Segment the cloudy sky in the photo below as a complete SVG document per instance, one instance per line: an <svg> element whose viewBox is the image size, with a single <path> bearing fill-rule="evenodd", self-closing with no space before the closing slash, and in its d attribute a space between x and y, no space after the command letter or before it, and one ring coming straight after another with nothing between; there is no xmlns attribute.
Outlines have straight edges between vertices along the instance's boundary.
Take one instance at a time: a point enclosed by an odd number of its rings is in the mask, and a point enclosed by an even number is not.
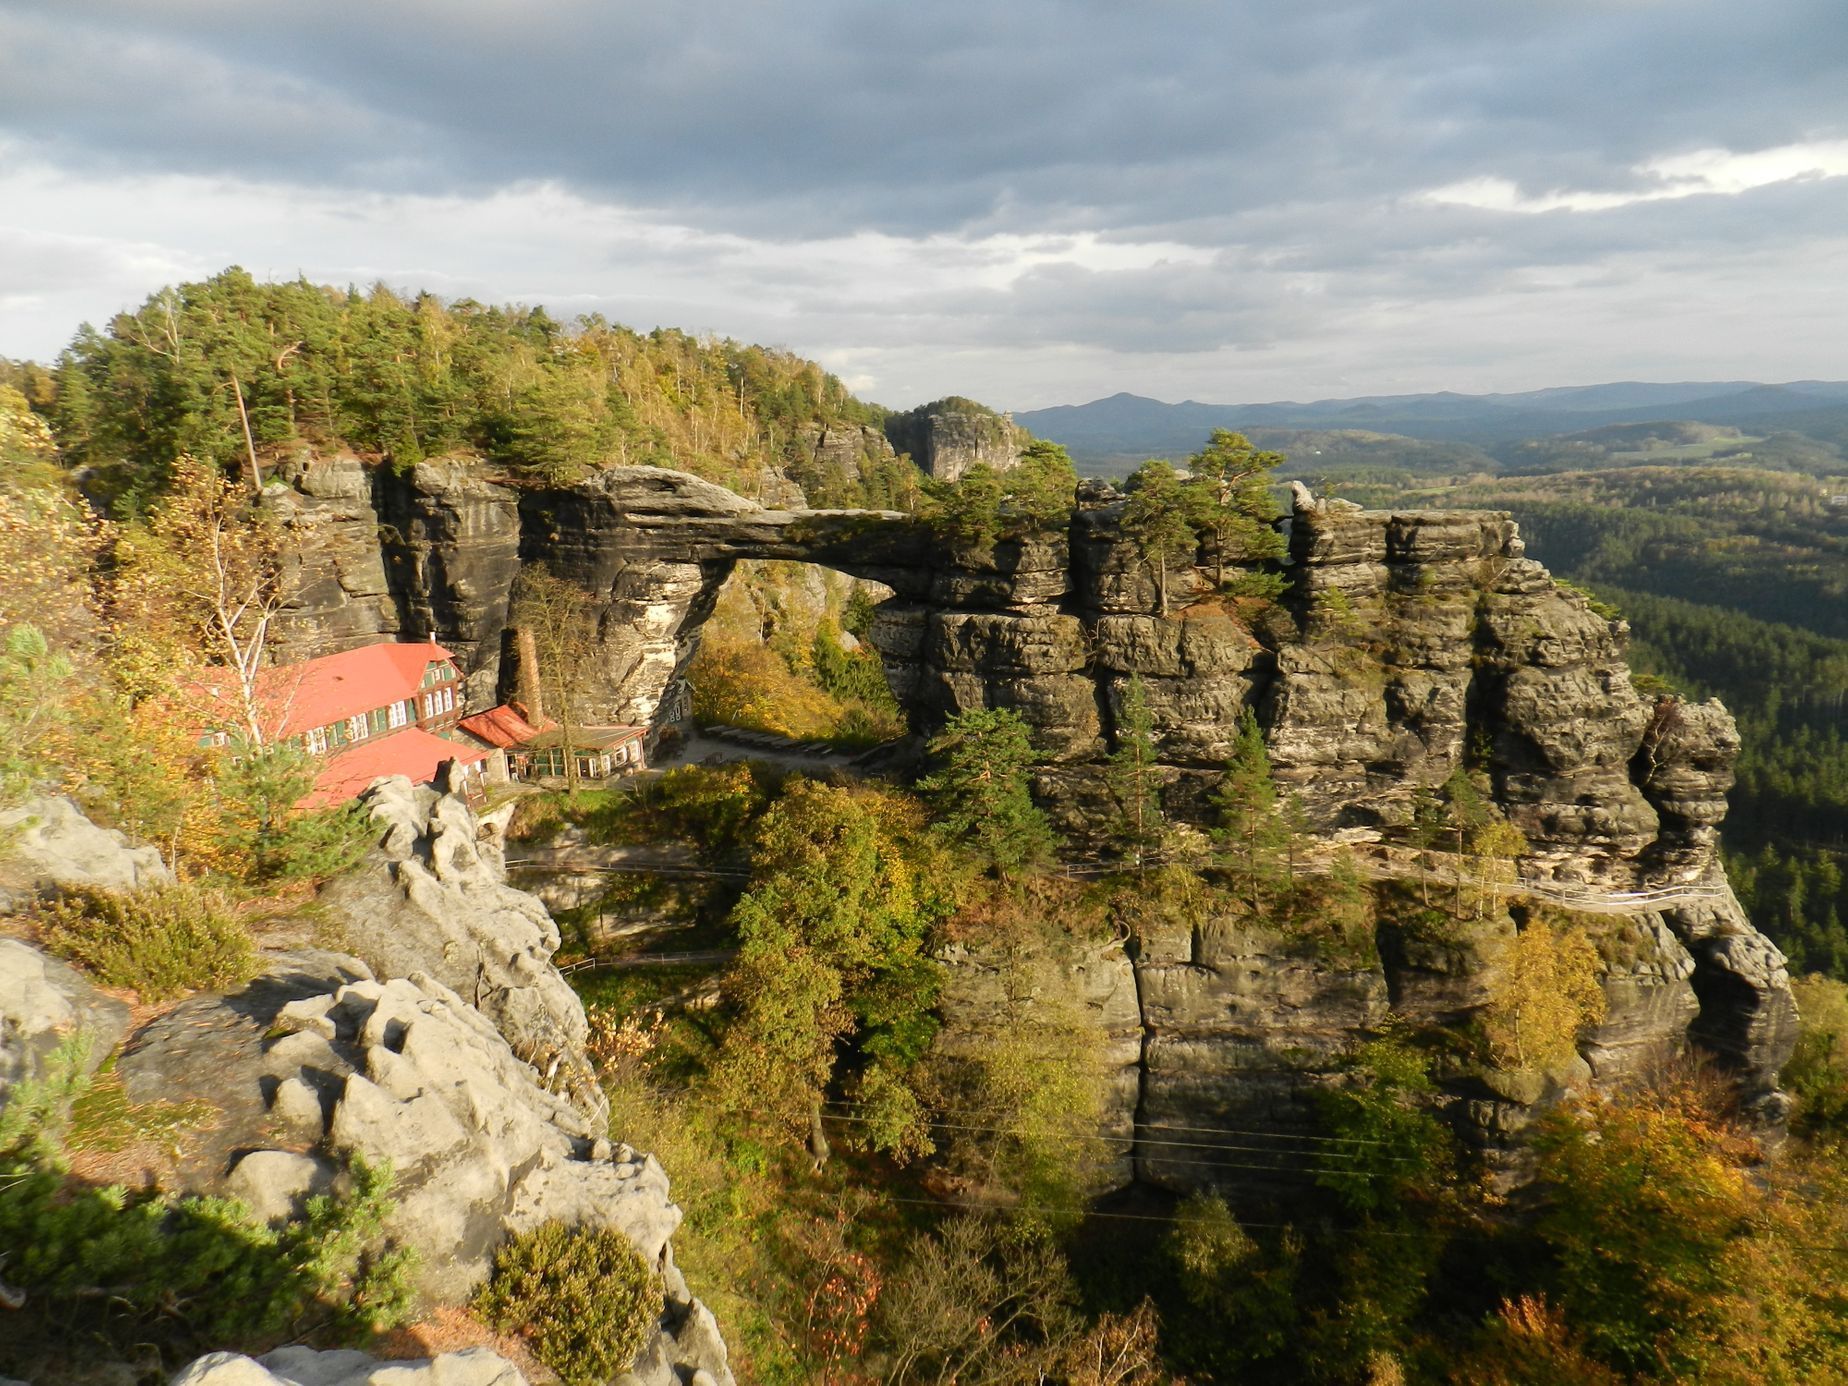
<svg viewBox="0 0 1848 1386"><path fill-rule="evenodd" d="M954 391L1020 410L1118 391L1226 402L1439 389L1510 390L1615 379L1848 377L1848 9L1841 0L910 0L0 0L0 355L50 357L83 319L101 322L163 284L240 263L259 275L420 288L776 343L817 357L869 397L900 406Z"/></svg>

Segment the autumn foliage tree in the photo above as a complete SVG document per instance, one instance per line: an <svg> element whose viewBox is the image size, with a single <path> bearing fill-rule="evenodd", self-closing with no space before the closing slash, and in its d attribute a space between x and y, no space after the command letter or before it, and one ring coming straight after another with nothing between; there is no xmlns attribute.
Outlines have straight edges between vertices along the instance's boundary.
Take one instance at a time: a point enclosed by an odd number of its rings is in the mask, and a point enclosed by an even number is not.
<svg viewBox="0 0 1848 1386"><path fill-rule="evenodd" d="M726 982L735 1015L726 1029L710 1076L721 1101L738 1116L792 1132L808 1131L837 1066L840 1043L855 1036L865 1058L899 1084L935 1031L927 1016L937 990L937 968L921 951L925 934L944 907L931 872L921 872L907 848L919 827L895 802L797 778L764 815L757 828L750 886L731 912L741 949ZM889 1133L896 1149L915 1149L919 1132L912 1128Z"/></svg>
<svg viewBox="0 0 1848 1386"><path fill-rule="evenodd" d="M1605 1017L1606 1002L1599 980L1601 968L1598 952L1580 928L1557 931L1543 917L1533 916L1508 940L1483 1018L1483 1026L1492 1061L1505 1068L1545 1068L1573 1055L1579 1035Z"/></svg>

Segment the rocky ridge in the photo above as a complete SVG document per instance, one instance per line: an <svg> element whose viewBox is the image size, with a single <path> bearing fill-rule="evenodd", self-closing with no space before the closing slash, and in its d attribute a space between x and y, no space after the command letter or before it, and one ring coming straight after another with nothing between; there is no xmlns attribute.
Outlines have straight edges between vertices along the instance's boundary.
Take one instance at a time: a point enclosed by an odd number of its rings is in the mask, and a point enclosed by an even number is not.
<svg viewBox="0 0 1848 1386"><path fill-rule="evenodd" d="M376 513L424 515L417 565L389 564L397 610L430 614L398 629L461 649L479 685L493 683L513 589L508 557L545 564L584 587L599 615L592 716L660 725L685 711L684 671L725 578L740 559L789 559L828 566L891 588L871 631L896 696L919 732L968 707L1012 707L1031 725L1041 757L1035 792L1064 830L1082 841L1108 814L1104 768L1131 680L1140 681L1153 720L1168 815L1201 822L1245 711L1256 713L1279 781L1298 794L1316 831L1368 841L1407 823L1416 797L1465 763L1488 778L1495 801L1528 843L1518 871L1535 886L1607 900L1636 895L1605 975L1612 1015L1563 1084L1639 1074L1693 1042L1726 1059L1763 1115L1778 1116L1776 1074L1794 1042L1795 1015L1782 958L1741 913L1715 851L1739 739L1723 706L1640 696L1625 664L1628 631L1526 557L1513 521L1500 512L1369 512L1298 489L1288 518L1288 561L1278 567L1205 547L1159 576L1122 530L1123 498L1102 483L1084 483L1066 529L970 550L899 514L768 509L683 473L614 467L571 487L512 490L462 468L427 465L405 476L375 472ZM1122 1066L1124 1127L1216 1112L1233 1124L1298 1118L1335 1055L1393 1011L1465 1018L1495 971L1493 938L1395 952L1355 970L1293 956L1286 942L1211 922L1095 963L1119 998L1135 997L1140 1026L1119 1025L1126 1000L1099 1006ZM1460 1117L1494 1144L1538 1098L1512 1079L1513 1095L1482 1087L1453 1094ZM1284 590L1274 604L1226 596L1218 572L1277 572ZM292 630L298 649L324 648L333 629L303 606Z"/></svg>
<svg viewBox="0 0 1848 1386"><path fill-rule="evenodd" d="M1369 512L1300 494L1291 517L1286 593L1270 615L1220 594L1210 574L1254 567L1239 554L1202 552L1158 578L1121 529L1122 497L1086 482L1068 530L967 550L905 516L875 512L772 510L680 472L615 466L567 488L510 487L455 461L394 472L342 457L300 468L278 504L299 538L300 593L277 638L291 657L385 636L439 639L459 654L478 702L496 696L520 566L541 563L584 588L597 615L597 650L587 677L587 717L660 726L685 714L684 672L721 587L739 559L786 559L834 568L890 587L872 634L900 703L921 731L970 706L1014 707L1032 724L1045 764L1038 791L1071 831L1084 831L1127 684L1141 680L1154 718L1171 814L1198 818L1247 707L1258 713L1280 779L1300 792L1320 829L1391 827L1407 818L1414 790L1439 784L1465 757L1492 777L1496 798L1531 843L1525 873L1629 888L1700 880L1710 873L1738 738L1723 708L1639 697L1624 664L1627 632L1525 557L1512 521L1497 512ZM357 531L370 536L377 562L363 557ZM357 504L362 481L373 491L370 510Z"/></svg>
<svg viewBox="0 0 1848 1386"><path fill-rule="evenodd" d="M505 885L497 827L478 823L462 798L398 781L383 781L367 794L382 840L358 874L325 893L319 912L330 937L369 942L380 965L322 947L267 954L253 981L227 995L198 994L130 1029L128 1008L21 941L0 939L0 1083L36 1076L59 1041L78 1028L90 1032L92 1065L121 1044L115 1068L128 1102L205 1103L215 1115L177 1146L163 1185L181 1191L231 1195L271 1222L299 1216L306 1196L346 1188L354 1159L391 1163L394 1180L388 1235L419 1253L420 1290L432 1303L463 1300L488 1273L494 1249L506 1238L552 1219L619 1230L663 1276L667 1302L656 1332L619 1386L730 1385L726 1348L717 1325L673 1263L670 1239L681 1219L658 1161L606 1136L607 1116L581 1047L586 1026L580 1003L549 963L557 931L538 902ZM497 1358L464 1355L428 1364L432 1386L514 1386L520 1377ZM269 1365L298 1386L373 1379L351 1353ZM254 1383L268 1379L249 1359L225 1359L211 1368ZM147 864L117 840L117 858L96 868L118 874ZM440 979L460 968L475 986L467 999Z"/></svg>
<svg viewBox="0 0 1848 1386"><path fill-rule="evenodd" d="M170 1386L527 1386L527 1378L508 1360L484 1348L442 1354L432 1359L382 1361L355 1350L320 1351L292 1345L255 1358L228 1352L211 1353L195 1361L175 1375Z"/></svg>
<svg viewBox="0 0 1848 1386"><path fill-rule="evenodd" d="M887 417L884 432L891 448L909 455L924 474L937 481L956 482L971 466L984 465L998 472L1015 466L1032 436L1009 418L968 401L948 399Z"/></svg>

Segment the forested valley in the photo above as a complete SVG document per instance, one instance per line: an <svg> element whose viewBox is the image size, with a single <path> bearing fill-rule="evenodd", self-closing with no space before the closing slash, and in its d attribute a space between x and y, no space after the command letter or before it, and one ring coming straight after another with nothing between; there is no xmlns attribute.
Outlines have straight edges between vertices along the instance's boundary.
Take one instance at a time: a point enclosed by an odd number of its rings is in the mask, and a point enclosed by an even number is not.
<svg viewBox="0 0 1848 1386"><path fill-rule="evenodd" d="M1661 928L1520 893L1512 864L1527 847L1474 752L1395 831L1410 868L1395 878L1310 830L1248 709L1196 822L1169 811L1146 680L1122 681L1089 842L1064 839L1033 794L1040 758L1025 718L998 706L949 717L893 768L846 773L769 758L682 766L621 786L509 794L508 851L549 898L579 998L611 1141L658 1156L681 1208L674 1259L724 1332L738 1380L755 1383L1326 1383L1347 1386L1848 1382L1848 943L1840 854L1848 835L1844 514L1811 476L1708 468L1340 487L1365 503L1510 508L1535 555L1632 621L1641 679L1727 700L1746 740L1726 843L1748 907L1805 972L1788 1141L1739 1105L1722 1067L1688 1058L1599 1096L1580 1052ZM45 365L0 363L1 808L54 791L172 863L172 883L32 909L6 927L144 1008L241 986L272 953L321 939L329 889L372 845L356 809L294 813L308 770L287 746L215 754L178 707L199 671L224 664L226 634L287 582L287 544L260 504L288 457L347 449L381 469L457 457L513 488L570 482L620 463L685 469L756 500L907 511L949 544L987 555L1068 524L1079 479L1062 447L1032 442L1014 467L937 483L877 442L886 415L815 365L776 350L392 291L260 283L238 270L161 293ZM572 1386L623 1383L662 1293L633 1251L517 1238L474 1298L433 1311L410 1291L416 1261L388 1242L394 1171L361 1165L303 1220L265 1229L237 1201L133 1183L128 1154L185 1147L214 1119L195 1105L131 1100L114 1070L65 1051L0 1110L0 1290L27 1289L0 1327L74 1380L160 1380L193 1352L305 1342L421 1352L431 1321ZM1325 990L1335 1018L1281 1056L1240 1051L1307 1078L1258 1117L1121 1115L1123 1073L1086 978L1201 939L1246 940L1245 956ZM763 564L732 577L695 665L694 717L856 754L906 731L870 640L869 590ZM1275 482L1287 459L1222 430L1184 459L1145 463L1119 497L1123 529L1152 577L1149 628L1183 630L1173 580L1246 648L1286 646L1316 622L1356 648L1368 637L1340 594L1288 611ZM1407 1019L1383 980L1388 966L1460 988L1438 1022ZM1461 1137L1473 1113L1521 1113L1518 1155ZM548 882L531 863L576 850L609 867ZM1168 1183L1129 1181L1137 1123ZM601 965L655 948L650 965Z"/></svg>

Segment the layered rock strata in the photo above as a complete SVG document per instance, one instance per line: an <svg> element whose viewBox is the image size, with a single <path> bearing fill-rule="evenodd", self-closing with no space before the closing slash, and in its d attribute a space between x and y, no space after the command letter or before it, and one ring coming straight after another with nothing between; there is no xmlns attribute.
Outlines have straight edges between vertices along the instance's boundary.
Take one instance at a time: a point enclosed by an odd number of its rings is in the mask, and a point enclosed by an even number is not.
<svg viewBox="0 0 1848 1386"><path fill-rule="evenodd" d="M303 538L300 594L279 638L291 654L318 653L373 634L438 638L460 654L474 693L499 686L501 649L516 612L519 572L538 563L582 587L596 623L595 654L584 674L587 719L661 725L686 713L685 670L722 585L739 559L782 559L828 566L890 587L872 635L901 704L921 731L970 706L1014 707L1032 724L1046 764L1038 790L1070 831L1085 831L1127 684L1140 680L1152 715L1172 814L1197 817L1248 708L1260 718L1280 780L1299 791L1319 828L1390 827L1407 819L1414 790L1438 785L1464 759L1491 774L1497 800L1528 839L1527 874L1631 886L1696 881L1709 872L1738 738L1723 708L1639 697L1624 664L1627 631L1530 561L1506 515L1466 512L1370 512L1301 495L1292 515L1284 597L1268 613L1211 579L1267 567L1205 550L1159 577L1121 530L1122 498L1088 482L1067 530L970 551L903 516L872 512L772 510L680 472L613 466L569 487L511 487L462 462L426 463L401 474L339 458L299 471L285 501ZM359 553L358 530L373 532L378 565Z"/></svg>
<svg viewBox="0 0 1848 1386"><path fill-rule="evenodd" d="M1256 715L1276 773L1320 833L1387 838L1461 764L1480 774L1527 844L1517 870L1537 886L1599 898L1636 891L1633 947L1613 952L1606 977L1614 1017L1587 1045L1587 1072L1614 1080L1664 1061L1691 1036L1735 1068L1747 1097L1776 1116L1776 1071L1789 1052L1795 1020L1782 959L1741 914L1715 852L1739 739L1723 706L1639 696L1625 664L1627 629L1527 558L1513 522L1499 512L1372 512L1298 491L1288 519L1288 560L1278 565L1207 547L1158 573L1123 530L1124 497L1087 482L1064 529L972 550L900 515L769 509L679 472L616 466L570 487L511 488L456 464L372 475L376 516L415 517L418 560L384 563L403 635L434 635L464 653L475 685L495 684L502 632L515 606L518 564L543 564L581 586L597 617L597 655L588 677L591 718L660 724L686 711L685 670L726 576L744 558L819 563L890 587L871 634L897 698L921 733L969 707L1013 708L1031 725L1041 758L1035 792L1063 830L1082 841L1109 818L1105 768L1132 682L1150 710L1169 817L1203 822L1243 715ZM1133 977L1141 1022L1136 1109L1145 1128L1193 1111L1253 1125L1298 1116L1333 1053L1394 1009L1461 1015L1459 997L1493 973L1487 954L1393 951L1361 969L1333 967L1226 924L1147 941L1139 956L1118 958L1115 994ZM1459 1116L1492 1144L1517 1127L1535 1096L1513 1082L1455 1093ZM305 607L293 629L298 649L335 639ZM1282 588L1274 603L1239 596L1242 586Z"/></svg>
<svg viewBox="0 0 1848 1386"><path fill-rule="evenodd" d="M1008 417L966 402L947 400L891 416L886 420L885 433L891 447L907 454L927 476L940 481L956 481L972 466L983 465L1000 472L1015 466L1032 436Z"/></svg>

